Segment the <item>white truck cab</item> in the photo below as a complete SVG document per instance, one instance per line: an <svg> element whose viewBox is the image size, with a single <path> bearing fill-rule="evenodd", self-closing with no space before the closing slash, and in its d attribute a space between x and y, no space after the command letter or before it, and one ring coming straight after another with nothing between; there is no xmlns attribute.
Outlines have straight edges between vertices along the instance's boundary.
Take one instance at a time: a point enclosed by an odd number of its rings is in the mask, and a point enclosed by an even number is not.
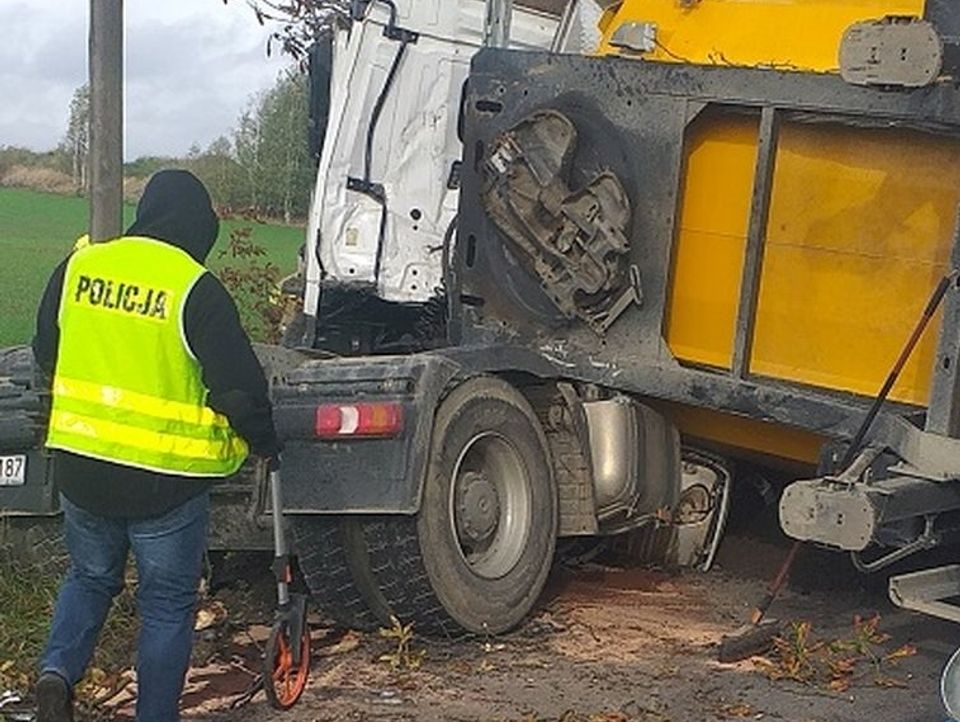
<svg viewBox="0 0 960 722"><path fill-rule="evenodd" d="M482 0L397 0L394 7L382 2L365 3L362 17L334 34L328 120L309 219L306 292L305 314L317 317L322 287L327 284L367 288L385 301L404 304L428 302L441 287L444 238L456 214L459 193L458 164L463 154L458 133L459 104L472 57L483 45L487 3ZM512 13L509 46L518 49L551 49L561 40L570 51L590 50L600 39L595 23L600 7L586 1L563 25L566 37L557 41L562 17L516 5Z"/></svg>

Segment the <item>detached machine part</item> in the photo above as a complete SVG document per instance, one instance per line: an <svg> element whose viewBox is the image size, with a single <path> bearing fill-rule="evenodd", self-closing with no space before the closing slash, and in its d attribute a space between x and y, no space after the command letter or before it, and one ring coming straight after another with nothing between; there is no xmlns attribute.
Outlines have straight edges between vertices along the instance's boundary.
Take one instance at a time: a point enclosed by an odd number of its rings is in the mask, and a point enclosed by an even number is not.
<svg viewBox="0 0 960 722"><path fill-rule="evenodd" d="M705 453L685 450L682 457L681 496L671 524L675 533L671 559L674 565L682 567L693 567L705 572L712 568L729 513L732 493L732 479L730 471L722 461Z"/></svg>
<svg viewBox="0 0 960 722"><path fill-rule="evenodd" d="M722 461L700 451L684 449L682 453L679 499L675 507L669 512L665 509L645 526L623 535L627 558L668 568L692 568L702 572L709 571L714 562L729 512L732 485L730 472Z"/></svg>
<svg viewBox="0 0 960 722"><path fill-rule="evenodd" d="M620 181L612 172L599 172L578 189L570 188L571 160L577 144L577 131L573 122L560 111L539 111L500 136L484 162L483 204L521 262L539 280L546 294L567 318L581 318L601 336L626 309L642 300L639 271L627 263L631 203Z"/></svg>
<svg viewBox="0 0 960 722"><path fill-rule="evenodd" d="M796 539L761 602L754 610L749 624L722 640L719 651L719 661L724 662L738 661L766 649L778 631L778 625L773 622L763 624L766 613L784 586L802 544L808 538L797 533L798 526L809 532L803 522L815 519L814 533L820 533L823 526L822 507L810 498L817 497L819 487L800 486L796 483L787 488L781 499L781 524L785 532ZM838 478L824 481L829 487L834 481L849 489L855 488L859 479L867 473L879 456L881 449L870 446L861 452L861 447L902 371L957 274L953 273L943 277L932 294L919 320L838 465L845 472ZM835 505L837 526L844 529L841 540L860 551L880 535L871 524L876 519L871 513L871 505L863 498L840 498ZM880 568L937 543L932 534L932 522L929 516L923 534L912 542L870 564L865 564L853 553L854 565L866 573ZM798 497L807 507L801 507L807 518L796 517ZM850 525L844 525L847 513L855 522ZM908 515L903 519L908 522L915 515Z"/></svg>
<svg viewBox="0 0 960 722"><path fill-rule="evenodd" d="M613 534L634 529L625 539L627 556L669 567L691 567L706 571L712 566L729 510L731 485L731 473L720 460L704 453L681 448L678 431L665 417L653 409L624 395L616 395L613 399L583 402L591 452L594 495L600 534Z"/></svg>
<svg viewBox="0 0 960 722"><path fill-rule="evenodd" d="M942 278L930 298L923 313L854 438L836 465L840 472L817 479L792 483L785 491L780 501L780 521L785 532L799 541L813 541L853 552L855 564L863 571L874 571L938 543L933 516L960 508L960 487L947 482L960 477L960 440L921 431L902 418L889 417L877 422L881 408L948 290L960 274L954 271ZM873 562L865 563L857 555L873 542L888 542L899 549ZM866 448L861 448L875 424L879 427ZM884 453L888 448L900 462L892 464ZM895 543L905 537L912 539L907 543Z"/></svg>
<svg viewBox="0 0 960 722"><path fill-rule="evenodd" d="M868 447L860 449L902 369L947 292L960 275L956 270L941 279L912 335L842 460L837 465L841 472L824 478L796 482L788 487L781 498L780 517L784 531L799 541L813 541L850 551L854 566L864 573L875 572L918 552L960 537L960 526L955 513L960 510L960 440L919 430L900 417L884 418ZM942 601L960 595L959 567L953 566L893 577L889 581L891 599L896 605L960 622L960 609ZM894 548L871 561L865 561L861 555L872 543Z"/></svg>

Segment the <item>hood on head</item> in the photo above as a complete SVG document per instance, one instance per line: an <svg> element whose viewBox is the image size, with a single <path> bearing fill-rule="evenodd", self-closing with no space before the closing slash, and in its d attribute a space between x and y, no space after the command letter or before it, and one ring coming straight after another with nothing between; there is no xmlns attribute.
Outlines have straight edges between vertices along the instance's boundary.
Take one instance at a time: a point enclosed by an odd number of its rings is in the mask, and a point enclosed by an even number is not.
<svg viewBox="0 0 960 722"><path fill-rule="evenodd" d="M206 189L198 178L187 170L164 170L153 175L146 186L137 207L136 220L127 230L126 235L147 237L164 241L182 249L200 263L204 262L218 235L219 221L213 209L210 197Z"/></svg>

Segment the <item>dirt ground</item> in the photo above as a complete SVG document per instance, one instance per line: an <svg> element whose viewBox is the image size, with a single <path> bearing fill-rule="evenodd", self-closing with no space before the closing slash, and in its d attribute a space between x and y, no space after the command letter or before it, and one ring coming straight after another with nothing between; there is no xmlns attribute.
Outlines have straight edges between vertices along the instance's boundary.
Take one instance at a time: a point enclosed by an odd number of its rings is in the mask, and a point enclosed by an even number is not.
<svg viewBox="0 0 960 722"><path fill-rule="evenodd" d="M891 637L887 649L910 643L917 652L882 673L901 687L877 686L880 673L868 664L859 665L848 690L832 692L823 684L772 681L755 660L725 666L715 662L718 640L744 620L785 552L782 542L773 543L750 536L732 535L725 540L717 566L709 574L663 572L592 565L556 573L535 615L517 632L497 639L448 642L414 639L413 648L427 653L420 669L397 672L379 657L392 649L389 641L376 635L316 633L312 679L296 710L283 714L270 710L261 693L238 710L228 706L252 681L267 627L255 624L221 647L214 664L191 671L184 719L213 722L285 719L295 722L338 720L395 720L615 722L674 722L748 719L793 722L930 722L944 719L938 695L938 675L945 660L960 643L960 627L893 609L886 601L882 583L865 589L851 580L835 588L805 593L789 590L773 611L778 618L811 621L814 634L832 639L849 633L854 615L882 614L880 629ZM129 710L122 695L110 704L115 713Z"/></svg>

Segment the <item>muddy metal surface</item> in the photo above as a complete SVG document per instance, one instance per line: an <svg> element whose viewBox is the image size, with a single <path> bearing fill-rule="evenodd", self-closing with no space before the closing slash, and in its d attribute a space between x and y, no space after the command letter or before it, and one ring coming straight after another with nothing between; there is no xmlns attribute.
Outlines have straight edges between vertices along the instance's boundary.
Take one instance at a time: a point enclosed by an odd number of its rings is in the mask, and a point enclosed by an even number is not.
<svg viewBox="0 0 960 722"><path fill-rule="evenodd" d="M725 541L718 567L706 576L595 566L557 573L536 615L520 631L495 640L448 643L416 639L412 648L427 652L421 668L398 673L379 657L391 650L390 642L375 635L334 635L318 631L312 680L298 708L282 715L269 709L261 694L239 710L231 710L228 703L250 683L266 628L258 625L233 636L207 667L191 671L184 718L214 722L283 719L298 722L329 720L546 720L606 722L669 722L736 719L781 720L792 722L930 722L944 719L937 693L939 668L960 641L960 627L895 610L886 603L881 586L865 591L851 581L845 589L802 594L791 590L774 610L778 617L811 620L816 634L832 638L848 634L854 614L882 613L881 629L892 637L888 647L912 642L918 652L886 671L904 687L880 687L869 663L858 670L848 691L832 693L822 685L771 680L753 661L721 666L715 660L719 637L740 624L784 553L783 546L735 535ZM114 716L128 708L121 697L113 701Z"/></svg>

